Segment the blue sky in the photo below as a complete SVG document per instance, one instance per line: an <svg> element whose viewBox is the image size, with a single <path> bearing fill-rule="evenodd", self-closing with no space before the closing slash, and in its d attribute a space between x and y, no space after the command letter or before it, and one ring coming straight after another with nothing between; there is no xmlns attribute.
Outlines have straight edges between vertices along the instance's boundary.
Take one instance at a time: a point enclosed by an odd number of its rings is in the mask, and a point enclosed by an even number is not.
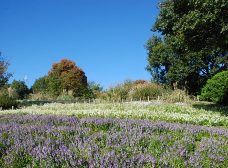
<svg viewBox="0 0 228 168"><path fill-rule="evenodd" d="M0 0L0 50L3 56L7 57L10 63L8 71L13 73L12 79L22 80L27 76L27 83L30 87L36 79L47 74L50 69L52 64L66 58L75 61L77 65L84 70L89 80L99 83L105 88L109 87L128 79L143 79L150 80L150 75L145 69L147 62L147 52L144 46L146 42L153 33L150 30L159 12L158 5L158 0Z"/></svg>

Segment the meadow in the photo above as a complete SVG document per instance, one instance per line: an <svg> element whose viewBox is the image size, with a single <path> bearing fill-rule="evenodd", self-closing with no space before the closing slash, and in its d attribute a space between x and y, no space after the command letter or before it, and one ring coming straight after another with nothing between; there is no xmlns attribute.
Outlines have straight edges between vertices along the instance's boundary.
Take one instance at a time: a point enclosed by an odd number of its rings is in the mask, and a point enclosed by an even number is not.
<svg viewBox="0 0 228 168"><path fill-rule="evenodd" d="M21 109L13 110L6 110L1 112L1 114L33 114L38 115L42 114L47 115L60 115L75 116L79 118L107 118L130 119L146 119L152 121L160 121L180 123L185 123L197 125L215 126L219 126L228 127L228 106L213 106L209 104L198 104L172 103L166 103L158 101L153 101L151 102L136 102L114 103L110 103L106 102L100 103L74 103L68 104L56 103L52 103L41 105L34 105L26 107Z"/></svg>
<svg viewBox="0 0 228 168"><path fill-rule="evenodd" d="M228 168L228 27L227 21L228 15L228 0L199 0L121 1L94 1L52 1L41 1L1 1L0 10L1 29L0 34L0 154L0 168Z"/></svg>
<svg viewBox="0 0 228 168"><path fill-rule="evenodd" d="M228 126L227 107L211 107L207 109L208 106L200 104L168 104L141 102L134 102L132 103L79 103L65 104L55 103L40 105L34 105L15 110L1 111L0 120L0 167L198 167L227 167L228 163Z"/></svg>

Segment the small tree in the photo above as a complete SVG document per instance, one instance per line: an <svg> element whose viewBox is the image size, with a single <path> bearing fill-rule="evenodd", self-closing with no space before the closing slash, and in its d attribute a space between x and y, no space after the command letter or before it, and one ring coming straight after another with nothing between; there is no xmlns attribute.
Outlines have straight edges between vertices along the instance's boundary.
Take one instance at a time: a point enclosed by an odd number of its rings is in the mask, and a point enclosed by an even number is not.
<svg viewBox="0 0 228 168"><path fill-rule="evenodd" d="M83 70L76 66L75 62L74 62L70 60L64 59L57 63L53 64L52 68L50 71L48 76L52 79L51 84L54 84L50 87L56 91L54 92L60 92L60 93L64 90L67 92L72 92L73 96L78 97L82 96L87 90L87 78ZM56 89L56 82L60 84Z"/></svg>
<svg viewBox="0 0 228 168"><path fill-rule="evenodd" d="M48 78L49 77L46 76L42 77L36 80L33 85L32 88L33 93L46 93L48 89Z"/></svg>
<svg viewBox="0 0 228 168"><path fill-rule="evenodd" d="M99 97L99 93L100 95L103 89L100 84L98 84L93 81L91 82L89 82L88 85L88 91L86 95L87 97L91 98L95 98Z"/></svg>
<svg viewBox="0 0 228 168"><path fill-rule="evenodd" d="M9 79L12 75L11 74L7 72L8 66L9 64L4 57L1 56L1 51L0 53L0 108L4 109L8 109L12 108L12 105L15 109L16 108L18 104L15 99L14 99L10 97L9 98L9 94L7 88L9 87L7 83Z"/></svg>
<svg viewBox="0 0 228 168"><path fill-rule="evenodd" d="M87 78L83 70L76 66L75 62L74 62L70 60L64 59L59 62L52 65L52 67L47 76L42 77L36 80L33 86L32 87L33 93L40 93L47 96L51 98L56 98L62 94L77 97L81 97L88 93L87 82Z"/></svg>
<svg viewBox="0 0 228 168"><path fill-rule="evenodd" d="M11 74L7 72L7 69L9 64L5 59L5 58L1 56L1 51L0 53L0 87L4 86L8 81L8 79L12 76Z"/></svg>
<svg viewBox="0 0 228 168"><path fill-rule="evenodd" d="M14 98L18 99L22 99L26 98L27 95L28 97L29 92L30 92L28 87L27 86L24 81L16 80L14 80L11 85L10 87L16 92L16 97Z"/></svg>

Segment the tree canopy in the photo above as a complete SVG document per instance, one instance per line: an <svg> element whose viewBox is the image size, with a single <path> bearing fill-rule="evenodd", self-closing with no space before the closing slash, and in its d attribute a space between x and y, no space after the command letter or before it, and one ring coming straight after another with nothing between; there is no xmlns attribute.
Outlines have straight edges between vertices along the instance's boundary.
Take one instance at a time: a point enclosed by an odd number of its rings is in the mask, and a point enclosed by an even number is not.
<svg viewBox="0 0 228 168"><path fill-rule="evenodd" d="M160 13L152 29L152 30L161 34L161 36L154 36L150 38L146 45L148 52L148 63L147 70L152 73L153 80L162 83L167 83L172 85L176 83L178 88L185 89L191 94L195 94L199 92L202 87L206 82L210 78L220 71L227 70L228 66L228 1L224 0L216 1L218 0L164 0L160 5Z"/></svg>
<svg viewBox="0 0 228 168"><path fill-rule="evenodd" d="M8 63L2 55L1 57L1 51L0 53L0 87L4 86L8 81L8 80L11 76L11 74L7 72L8 65L9 65Z"/></svg>
<svg viewBox="0 0 228 168"><path fill-rule="evenodd" d="M16 97L14 98L21 99L27 98L26 97L29 93L30 92L28 87L27 86L24 81L20 81L14 80L10 86L15 92L16 93Z"/></svg>
<svg viewBox="0 0 228 168"><path fill-rule="evenodd" d="M78 96L82 96L85 91L87 88L87 78L83 70L76 66L75 62L66 59L64 59L59 62L54 64L53 63L52 68L49 73L49 77L50 77L56 81L58 81L61 87L62 90L63 88L66 92L71 91L72 91L73 96L78 97Z"/></svg>
<svg viewBox="0 0 228 168"><path fill-rule="evenodd" d="M34 93L44 93L48 91L48 77L46 76L42 77L41 77L35 81L32 87L33 94Z"/></svg>
<svg viewBox="0 0 228 168"><path fill-rule="evenodd" d="M61 93L65 92L75 97L79 97L84 95L83 94L87 91L87 78L83 70L76 66L75 62L74 62L70 60L64 59L59 62L52 65L52 67L47 76L37 79L32 87L34 93L47 93L55 97L59 96Z"/></svg>

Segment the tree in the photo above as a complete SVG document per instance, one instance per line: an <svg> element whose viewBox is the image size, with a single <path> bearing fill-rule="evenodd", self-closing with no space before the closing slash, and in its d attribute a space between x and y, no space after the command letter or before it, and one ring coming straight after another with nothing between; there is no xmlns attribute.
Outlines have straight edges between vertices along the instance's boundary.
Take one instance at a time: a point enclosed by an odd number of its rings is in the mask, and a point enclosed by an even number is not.
<svg viewBox="0 0 228 168"><path fill-rule="evenodd" d="M96 83L93 81L92 81L88 83L88 88L87 97L92 98L97 98L101 93L103 89L101 85Z"/></svg>
<svg viewBox="0 0 228 168"><path fill-rule="evenodd" d="M5 58L1 56L1 51L0 53L0 87L4 86L8 81L8 79L12 76L11 74L7 72L7 69L9 64L5 59Z"/></svg>
<svg viewBox="0 0 228 168"><path fill-rule="evenodd" d="M60 95L61 95L61 94L63 91L61 84L61 80L59 76L55 75L48 75L47 81L48 83L48 87L47 92L51 97L56 98Z"/></svg>
<svg viewBox="0 0 228 168"><path fill-rule="evenodd" d="M148 51L148 63L147 70L152 74L153 80L162 83L167 83L173 86L176 82L178 88L182 89L186 89L189 93L194 94L198 93L207 80L220 71L227 70L228 66L228 27L227 23L228 13L228 2L224 0L217 1L213 0L165 0L160 5L160 13L153 28L153 31L161 32L161 37L153 36L147 43L146 47Z"/></svg>
<svg viewBox="0 0 228 168"><path fill-rule="evenodd" d="M66 93L71 96L77 97L81 97L82 96L88 92L87 83L87 78L84 73L80 68L76 66L75 62L74 62L70 60L64 59L59 62L52 65L52 67L47 76L42 77L36 80L33 86L32 87L33 93L40 93L49 96L53 98L57 98L59 96L64 93Z"/></svg>
<svg viewBox="0 0 228 168"><path fill-rule="evenodd" d="M16 80L14 80L11 85L10 87L15 91L17 96L14 98L18 99L22 99L26 98L26 97L29 93L30 92L28 87L27 86L24 81Z"/></svg>
<svg viewBox="0 0 228 168"><path fill-rule="evenodd" d="M42 77L36 80L33 85L32 88L33 93L46 93L48 90L48 78L49 77L46 76Z"/></svg>
<svg viewBox="0 0 228 168"><path fill-rule="evenodd" d="M57 63L53 64L52 68L50 71L48 76L52 79L55 79L53 80L52 80L51 84L55 84L50 88L54 88L55 87L53 86L58 86L55 91L58 92L64 90L67 92L72 92L72 95L76 97L78 97L83 96L83 95L87 90L87 78L83 70L76 66L75 62L65 59L64 59ZM57 81L57 85L56 85L56 81ZM59 82L60 85L58 85Z"/></svg>

